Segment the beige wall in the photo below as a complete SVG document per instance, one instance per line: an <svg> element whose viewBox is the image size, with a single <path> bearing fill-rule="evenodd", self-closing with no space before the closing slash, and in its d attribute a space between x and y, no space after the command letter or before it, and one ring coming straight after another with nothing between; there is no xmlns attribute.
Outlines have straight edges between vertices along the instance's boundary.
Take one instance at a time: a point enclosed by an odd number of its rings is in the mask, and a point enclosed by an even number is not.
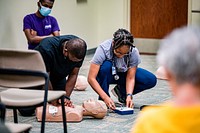
<svg viewBox="0 0 200 133"><path fill-rule="evenodd" d="M100 42L112 37L113 32L120 28L125 28L129 29L130 25L130 14L129 12L130 0L82 0L88 2L78 3L77 4L77 0L56 0L51 15L55 16L57 19L61 29L61 34L73 34L77 35L86 40L88 44L88 49L96 48ZM25 36L22 30L23 26L23 17L27 14L31 13L36 12L37 8L37 0L0 0L0 48L27 49L27 44ZM136 38L135 43L138 48L141 52L155 53L158 49L160 40L152 39L144 39ZM200 9L199 0L189 0L188 21L191 24L200 24L200 18L199 14L190 13L192 9Z"/></svg>
<svg viewBox="0 0 200 133"><path fill-rule="evenodd" d="M199 25L200 27L200 13L193 13L195 12L191 13L191 24L195 25ZM191 10L200 11L200 1L198 0L192 0L191 5Z"/></svg>

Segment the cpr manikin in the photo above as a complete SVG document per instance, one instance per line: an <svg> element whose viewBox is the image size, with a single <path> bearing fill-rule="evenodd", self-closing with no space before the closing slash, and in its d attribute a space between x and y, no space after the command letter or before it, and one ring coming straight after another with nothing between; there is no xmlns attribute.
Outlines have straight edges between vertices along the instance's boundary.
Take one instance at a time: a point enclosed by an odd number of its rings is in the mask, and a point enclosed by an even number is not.
<svg viewBox="0 0 200 133"><path fill-rule="evenodd" d="M95 118L101 119L104 118L107 113L107 107L106 105L103 101L97 100L98 101L91 99L90 100L84 101L82 105L83 109L83 115L86 116L91 116Z"/></svg>
<svg viewBox="0 0 200 133"><path fill-rule="evenodd" d="M86 77L82 75L78 75L74 88L74 90L79 91L85 91L89 84L88 85L87 78ZM69 77L66 77L66 81L68 78Z"/></svg>
<svg viewBox="0 0 200 133"><path fill-rule="evenodd" d="M87 90L86 89L88 86L87 78L86 77L82 75L78 75L75 85L75 86L74 90L81 91Z"/></svg>
<svg viewBox="0 0 200 133"><path fill-rule="evenodd" d="M67 121L70 122L80 122L83 118L83 116L91 116L91 117L100 119L104 118L107 112L107 108L105 103L103 101L97 100L88 100L83 102L82 106L76 105L75 104L74 108L65 106ZM46 122L47 121L51 122L49 121L55 122L62 121L62 113L61 106L53 106L49 104L47 106L46 118ZM42 117L41 118L42 111L42 107L40 107L36 109L36 116L38 121L41 121Z"/></svg>
<svg viewBox="0 0 200 133"><path fill-rule="evenodd" d="M62 110L61 106L55 106L48 104L47 103L46 117L46 121L51 122L58 122L63 120L62 117ZM83 110L82 106L74 106L74 108L65 106L66 116L67 122L78 122L82 120L83 114ZM36 116L38 121L42 121L42 111L43 107L38 107L36 110Z"/></svg>
<svg viewBox="0 0 200 133"><path fill-rule="evenodd" d="M156 74L156 76L158 79L167 80L166 71L165 73L165 68L162 66L161 66L157 69Z"/></svg>

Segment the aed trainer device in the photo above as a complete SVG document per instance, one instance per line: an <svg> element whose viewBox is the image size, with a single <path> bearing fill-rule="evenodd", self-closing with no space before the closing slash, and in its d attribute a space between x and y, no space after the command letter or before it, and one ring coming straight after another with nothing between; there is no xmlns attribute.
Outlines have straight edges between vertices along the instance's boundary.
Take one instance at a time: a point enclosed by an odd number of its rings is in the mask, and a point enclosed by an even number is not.
<svg viewBox="0 0 200 133"><path fill-rule="evenodd" d="M126 115L133 114L134 113L134 109L133 108L123 107L116 107L114 111L116 112L114 113L117 113L121 115Z"/></svg>

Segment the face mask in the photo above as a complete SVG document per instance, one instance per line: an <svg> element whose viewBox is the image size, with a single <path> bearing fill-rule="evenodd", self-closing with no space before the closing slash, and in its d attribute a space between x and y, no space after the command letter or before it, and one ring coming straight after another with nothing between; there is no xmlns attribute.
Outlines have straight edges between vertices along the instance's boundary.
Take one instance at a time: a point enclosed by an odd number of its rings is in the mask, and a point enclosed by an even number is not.
<svg viewBox="0 0 200 133"><path fill-rule="evenodd" d="M42 6L40 2L41 9L40 7L39 12L40 12L42 16L47 16L51 13L51 9L46 7Z"/></svg>

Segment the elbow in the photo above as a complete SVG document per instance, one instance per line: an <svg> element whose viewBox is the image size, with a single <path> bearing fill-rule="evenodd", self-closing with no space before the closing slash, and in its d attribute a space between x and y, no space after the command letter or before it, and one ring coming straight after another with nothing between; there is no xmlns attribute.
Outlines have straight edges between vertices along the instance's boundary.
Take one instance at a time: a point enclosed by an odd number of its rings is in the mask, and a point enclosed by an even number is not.
<svg viewBox="0 0 200 133"><path fill-rule="evenodd" d="M91 80L89 76L87 77L87 81L90 85Z"/></svg>
<svg viewBox="0 0 200 133"><path fill-rule="evenodd" d="M34 42L34 41L30 39L30 40L27 41L31 44L35 43Z"/></svg>
<svg viewBox="0 0 200 133"><path fill-rule="evenodd" d="M88 82L91 86L92 80L91 76L88 76L87 79Z"/></svg>
<svg viewBox="0 0 200 133"><path fill-rule="evenodd" d="M36 44L41 43L39 42L43 39L42 38L32 37L28 38L27 37L28 42L32 44Z"/></svg>
<svg viewBox="0 0 200 133"><path fill-rule="evenodd" d="M34 39L33 38L29 38L28 40L28 44L29 43L33 44L36 43Z"/></svg>

